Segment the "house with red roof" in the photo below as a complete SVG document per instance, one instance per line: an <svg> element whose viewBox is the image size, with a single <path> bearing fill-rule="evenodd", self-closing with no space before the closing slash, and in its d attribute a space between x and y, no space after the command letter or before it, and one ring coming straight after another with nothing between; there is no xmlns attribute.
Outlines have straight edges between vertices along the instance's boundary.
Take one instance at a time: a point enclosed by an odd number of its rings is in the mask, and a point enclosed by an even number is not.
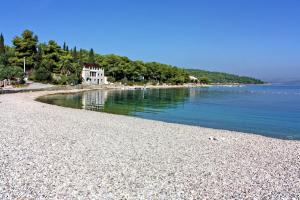
<svg viewBox="0 0 300 200"><path fill-rule="evenodd" d="M109 83L107 81L107 77L105 77L104 73L104 69L99 66L98 64L90 63L86 63L83 65L82 76L82 83L85 84L96 85L105 84Z"/></svg>

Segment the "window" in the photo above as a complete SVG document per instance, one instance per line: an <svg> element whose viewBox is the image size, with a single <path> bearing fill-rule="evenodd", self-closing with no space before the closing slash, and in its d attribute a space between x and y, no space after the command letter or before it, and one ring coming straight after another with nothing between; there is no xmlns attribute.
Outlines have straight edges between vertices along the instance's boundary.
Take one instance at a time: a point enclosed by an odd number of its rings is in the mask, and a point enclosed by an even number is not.
<svg viewBox="0 0 300 200"><path fill-rule="evenodd" d="M90 72L90 76L92 77L96 77L96 72Z"/></svg>

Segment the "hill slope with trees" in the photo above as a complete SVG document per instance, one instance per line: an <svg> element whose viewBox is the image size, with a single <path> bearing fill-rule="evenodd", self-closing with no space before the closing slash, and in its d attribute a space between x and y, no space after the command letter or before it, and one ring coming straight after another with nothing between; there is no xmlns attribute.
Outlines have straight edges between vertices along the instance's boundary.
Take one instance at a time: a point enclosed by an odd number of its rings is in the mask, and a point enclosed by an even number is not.
<svg viewBox="0 0 300 200"><path fill-rule="evenodd" d="M226 84L230 84L234 83L243 84L263 84L264 82L260 80L253 78L245 76L240 76L227 73L219 72L213 72L204 70L194 69L186 69L186 70L190 75L195 77L199 79L202 82L208 83L212 83L217 84L215 83Z"/></svg>
<svg viewBox="0 0 300 200"><path fill-rule="evenodd" d="M173 66L156 62L133 61L126 57L115 55L103 55L95 53L93 49L88 50L82 49L78 50L76 46L71 49L65 42L61 47L55 40L50 40L46 43L39 43L38 36L29 30L25 30L21 35L14 38L12 42L13 46L8 46L4 44L4 38L2 33L0 37L0 79L15 79L20 80L24 77L23 70L24 57L26 61L26 70L30 79L40 82L46 82L56 84L62 84L81 83L81 72L84 63L94 63L99 65L104 68L105 74L110 82L120 82L129 84L146 83L151 83L156 84L160 83L179 84L190 82L189 78L190 74L194 75L204 81L208 78L208 82L221 82L225 81L243 83L249 83L248 79L231 75L231 77L223 73L209 73L201 70L197 71L187 70Z"/></svg>

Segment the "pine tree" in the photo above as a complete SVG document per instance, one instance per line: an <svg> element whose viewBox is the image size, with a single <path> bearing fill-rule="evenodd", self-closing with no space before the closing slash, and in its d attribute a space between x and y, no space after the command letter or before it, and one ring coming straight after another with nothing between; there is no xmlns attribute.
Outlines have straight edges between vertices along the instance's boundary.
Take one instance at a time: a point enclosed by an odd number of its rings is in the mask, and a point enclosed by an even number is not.
<svg viewBox="0 0 300 200"><path fill-rule="evenodd" d="M66 44L65 51L67 51L68 53L69 49L69 48Z"/></svg>
<svg viewBox="0 0 300 200"><path fill-rule="evenodd" d="M94 49L93 51L92 47L89 52L88 61L90 63L95 63Z"/></svg>
<svg viewBox="0 0 300 200"><path fill-rule="evenodd" d="M5 49L4 38L1 32L0 37L0 55L4 55L5 53Z"/></svg>
<svg viewBox="0 0 300 200"><path fill-rule="evenodd" d="M60 68L59 64L61 56L63 56L63 52L61 48L55 41L51 40L50 40L47 45L43 48L43 60L45 64L46 62L46 68L49 72L60 73Z"/></svg>
<svg viewBox="0 0 300 200"><path fill-rule="evenodd" d="M63 45L63 50L66 51L66 42L64 42Z"/></svg>
<svg viewBox="0 0 300 200"><path fill-rule="evenodd" d="M73 50L72 51L72 55L75 63L76 61L77 63L78 58L76 46L75 46Z"/></svg>
<svg viewBox="0 0 300 200"><path fill-rule="evenodd" d="M80 48L78 55L77 53L79 63L81 66L84 62L83 57L83 49Z"/></svg>
<svg viewBox="0 0 300 200"><path fill-rule="evenodd" d="M35 59L35 54L37 53L37 49L38 37L34 35L32 31L28 30L26 30L22 33L21 37L18 36L13 39L13 43L15 50L15 56L10 59L10 61L12 64L13 65L22 67L23 66L23 62L24 56L26 59L26 68L29 69L30 69L34 67Z"/></svg>

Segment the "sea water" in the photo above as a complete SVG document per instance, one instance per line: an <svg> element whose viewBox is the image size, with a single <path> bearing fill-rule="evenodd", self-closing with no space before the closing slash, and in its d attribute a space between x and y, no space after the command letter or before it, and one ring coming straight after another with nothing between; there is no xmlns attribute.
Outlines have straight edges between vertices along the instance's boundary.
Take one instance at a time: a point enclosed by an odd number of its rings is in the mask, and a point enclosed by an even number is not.
<svg viewBox="0 0 300 200"><path fill-rule="evenodd" d="M268 85L223 86L189 88L156 89L134 90L90 91L73 94L66 94L52 95L40 98L40 101L52 104L69 107L110 113L127 115L168 122L200 126L205 127L238 131L249 133L253 133L275 138L300 140L300 84L272 84Z"/></svg>

